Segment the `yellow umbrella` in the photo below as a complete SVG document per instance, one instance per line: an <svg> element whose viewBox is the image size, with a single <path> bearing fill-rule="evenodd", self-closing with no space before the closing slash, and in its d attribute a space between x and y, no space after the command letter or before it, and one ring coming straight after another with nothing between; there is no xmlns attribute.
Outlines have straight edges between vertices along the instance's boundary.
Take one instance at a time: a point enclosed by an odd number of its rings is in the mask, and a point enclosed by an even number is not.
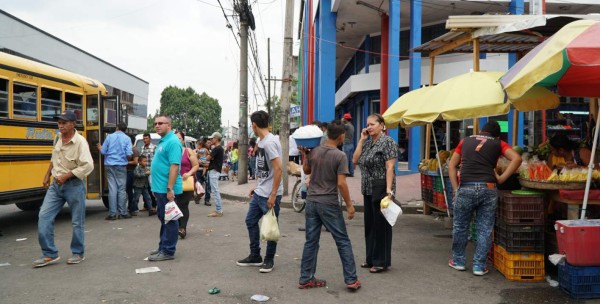
<svg viewBox="0 0 600 304"><path fill-rule="evenodd" d="M402 122L402 117L408 109L416 104L422 104L428 101L422 97L430 90L434 87L424 87L406 93L399 97L382 115L388 128L395 128Z"/></svg>
<svg viewBox="0 0 600 304"><path fill-rule="evenodd" d="M430 123L439 119L447 121L452 121L482 117L502 115L508 113L510 105L498 80L505 73L497 71L489 71L485 72L471 72L454 77L441 83L419 96L418 100L407 101L410 105L402 117L401 124L406 127ZM553 108L557 107L559 102L559 96L544 88L534 88L518 99L509 100L518 111L529 111Z"/></svg>

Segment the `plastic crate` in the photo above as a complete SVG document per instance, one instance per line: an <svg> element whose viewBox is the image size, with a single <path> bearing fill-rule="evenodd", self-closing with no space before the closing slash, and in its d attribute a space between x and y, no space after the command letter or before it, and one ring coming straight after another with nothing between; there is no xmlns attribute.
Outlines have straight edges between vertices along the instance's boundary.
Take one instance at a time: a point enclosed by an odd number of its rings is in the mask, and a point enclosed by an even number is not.
<svg viewBox="0 0 600 304"><path fill-rule="evenodd" d="M433 177L429 175L425 175L425 188L429 190L432 190L433 188Z"/></svg>
<svg viewBox="0 0 600 304"><path fill-rule="evenodd" d="M433 176L433 187L434 191L438 192L442 192L443 190L442 182L442 178L439 176Z"/></svg>
<svg viewBox="0 0 600 304"><path fill-rule="evenodd" d="M578 267L570 265L566 263L560 263L558 266L558 279L560 288L571 297L577 299L587 299L600 298L600 267Z"/></svg>
<svg viewBox="0 0 600 304"><path fill-rule="evenodd" d="M447 208L447 205L444 196L444 194L440 192L435 192L434 194L436 197L437 202L436 204L438 208L445 209Z"/></svg>
<svg viewBox="0 0 600 304"><path fill-rule="evenodd" d="M496 237L495 241L509 252L525 252L544 253L545 248L544 237L544 225L531 225L527 226L521 225L509 225L502 220L497 218L494 231Z"/></svg>
<svg viewBox="0 0 600 304"><path fill-rule="evenodd" d="M497 213L498 217L508 224L525 225L543 225L545 216L544 211L544 202L543 195L524 195L512 194L511 191L500 191Z"/></svg>
<svg viewBox="0 0 600 304"><path fill-rule="evenodd" d="M509 253L501 246L497 244L493 244L494 252L494 267L509 280L523 282L538 282L545 281L544 254L532 253Z"/></svg>

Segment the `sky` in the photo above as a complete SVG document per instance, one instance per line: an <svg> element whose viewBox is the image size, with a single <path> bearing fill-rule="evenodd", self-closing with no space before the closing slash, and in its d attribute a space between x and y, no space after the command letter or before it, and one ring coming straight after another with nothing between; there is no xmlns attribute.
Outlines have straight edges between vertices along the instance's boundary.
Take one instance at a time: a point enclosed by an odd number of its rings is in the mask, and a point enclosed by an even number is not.
<svg viewBox="0 0 600 304"><path fill-rule="evenodd" d="M0 0L1 9L65 41L149 82L148 113L154 113L160 106L160 92L169 85L185 88L191 87L198 93L204 92L218 100L222 108L222 122L223 126L239 124L239 48L231 31L226 27L227 23L217 0L105 0L101 1L79 0ZM285 0L249 0L257 23L255 32L259 61L264 78L267 78L267 37L271 39L271 77L281 78ZM249 108L251 112L264 105L266 94L260 92L249 74ZM232 8L232 0L220 0L236 35L237 31ZM271 90L273 95L280 95L280 84ZM298 16L298 2L294 14ZM256 81L262 88L258 75ZM295 46L297 28L294 32ZM297 27L297 16L293 23Z"/></svg>

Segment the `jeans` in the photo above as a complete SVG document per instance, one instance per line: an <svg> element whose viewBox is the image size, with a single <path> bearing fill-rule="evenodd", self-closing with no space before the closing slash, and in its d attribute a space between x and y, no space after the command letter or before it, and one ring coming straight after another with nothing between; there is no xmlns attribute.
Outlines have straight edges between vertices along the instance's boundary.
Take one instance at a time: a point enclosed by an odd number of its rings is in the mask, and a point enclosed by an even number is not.
<svg viewBox="0 0 600 304"><path fill-rule="evenodd" d="M250 177L255 177L256 158L255 156L251 156L253 157L250 157L249 164Z"/></svg>
<svg viewBox="0 0 600 304"><path fill-rule="evenodd" d="M222 205L221 196L219 190L219 185L218 185L220 173L214 169L209 171L209 175L210 185L213 194L215 198L216 212L222 212Z"/></svg>
<svg viewBox="0 0 600 304"><path fill-rule="evenodd" d="M305 236L306 240L304 246L301 264L301 271L300 284L304 284L314 277L316 272L317 260L321 230L323 224L331 234L336 244L342 264L345 284L351 284L357 281L356 269L351 242L348 236L343 215L342 210L339 206L329 205L306 201L305 216L305 225L306 229Z"/></svg>
<svg viewBox="0 0 600 304"><path fill-rule="evenodd" d="M342 147L343 152L345 153L347 158L348 164L348 171L350 175L354 175L354 164L352 163L352 159L354 152L354 146L351 142L350 144L344 144Z"/></svg>
<svg viewBox="0 0 600 304"><path fill-rule="evenodd" d="M149 189L147 188L134 187L133 201L135 202L136 206L135 210L139 210L137 207L137 203L139 202L140 194L143 198L144 204L144 208L148 209L149 211L152 207L152 203L151 196L149 192Z"/></svg>
<svg viewBox="0 0 600 304"><path fill-rule="evenodd" d="M253 194L250 202L245 221L248 230L250 242L250 255L255 256L260 256L260 232L258 223L264 214L268 212L267 203L268 198ZM267 246L265 260L273 260L276 252L277 242L267 241ZM279 216L280 204L282 196L276 196L274 209L277 217Z"/></svg>
<svg viewBox="0 0 600 304"><path fill-rule="evenodd" d="M165 223L164 219L165 215L165 206L168 202L166 193L153 193L156 197L157 201L157 215L161 223L159 247L159 251L167 255L173 255L175 254L178 237L179 222L175 220L175 221L172 220ZM175 200L177 200L178 198L177 194Z"/></svg>
<svg viewBox="0 0 600 304"><path fill-rule="evenodd" d="M202 173L200 173L198 179L201 183L202 184L204 184L204 188L205 192L204 199L207 204L210 200L211 196L211 191L209 174L208 171L206 175L202 175Z"/></svg>
<svg viewBox="0 0 600 304"><path fill-rule="evenodd" d="M77 255L84 256L84 233L85 211L85 183L77 178L72 178L60 186L53 181L46 193L43 203L39 212L38 229L38 240L42 250L43 257L50 257L54 258L58 256L58 250L55 245L54 240L54 222L56 217L66 202L69 205L73 230L72 234L71 247L72 254Z"/></svg>
<svg viewBox="0 0 600 304"><path fill-rule="evenodd" d="M134 176L134 172L132 171L127 171L126 188L127 197L128 201L128 209L130 212L134 212L139 211L138 205L138 201L135 201L133 196L134 194L133 184Z"/></svg>
<svg viewBox="0 0 600 304"><path fill-rule="evenodd" d="M470 184L468 185L460 185L457 191L454 207L452 255L453 262L460 265L466 265L465 249L468 242L468 230L474 212L476 212L475 223L476 223L477 237L476 246L472 265L477 266L486 267L487 255L492 242L491 237L494 226L497 203L498 198L497 189L489 189L486 184Z"/></svg>
<svg viewBox="0 0 600 304"><path fill-rule="evenodd" d="M109 198L109 216L115 216L117 212L117 208L120 215L127 215L127 205L126 188L127 172L125 166L105 166L107 177L109 192L108 198Z"/></svg>

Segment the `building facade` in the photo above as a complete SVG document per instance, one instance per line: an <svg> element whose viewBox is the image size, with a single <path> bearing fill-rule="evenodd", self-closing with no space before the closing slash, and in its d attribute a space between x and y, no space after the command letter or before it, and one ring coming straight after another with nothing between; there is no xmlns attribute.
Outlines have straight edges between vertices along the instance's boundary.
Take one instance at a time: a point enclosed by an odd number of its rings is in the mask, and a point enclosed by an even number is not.
<svg viewBox="0 0 600 304"><path fill-rule="evenodd" d="M99 80L105 85L109 96L119 96L121 101L128 115L128 127L134 132L146 130L147 126L147 115L149 88L148 82L81 49L30 24L0 9L0 51L23 57L50 65L72 72L90 77Z"/></svg>

